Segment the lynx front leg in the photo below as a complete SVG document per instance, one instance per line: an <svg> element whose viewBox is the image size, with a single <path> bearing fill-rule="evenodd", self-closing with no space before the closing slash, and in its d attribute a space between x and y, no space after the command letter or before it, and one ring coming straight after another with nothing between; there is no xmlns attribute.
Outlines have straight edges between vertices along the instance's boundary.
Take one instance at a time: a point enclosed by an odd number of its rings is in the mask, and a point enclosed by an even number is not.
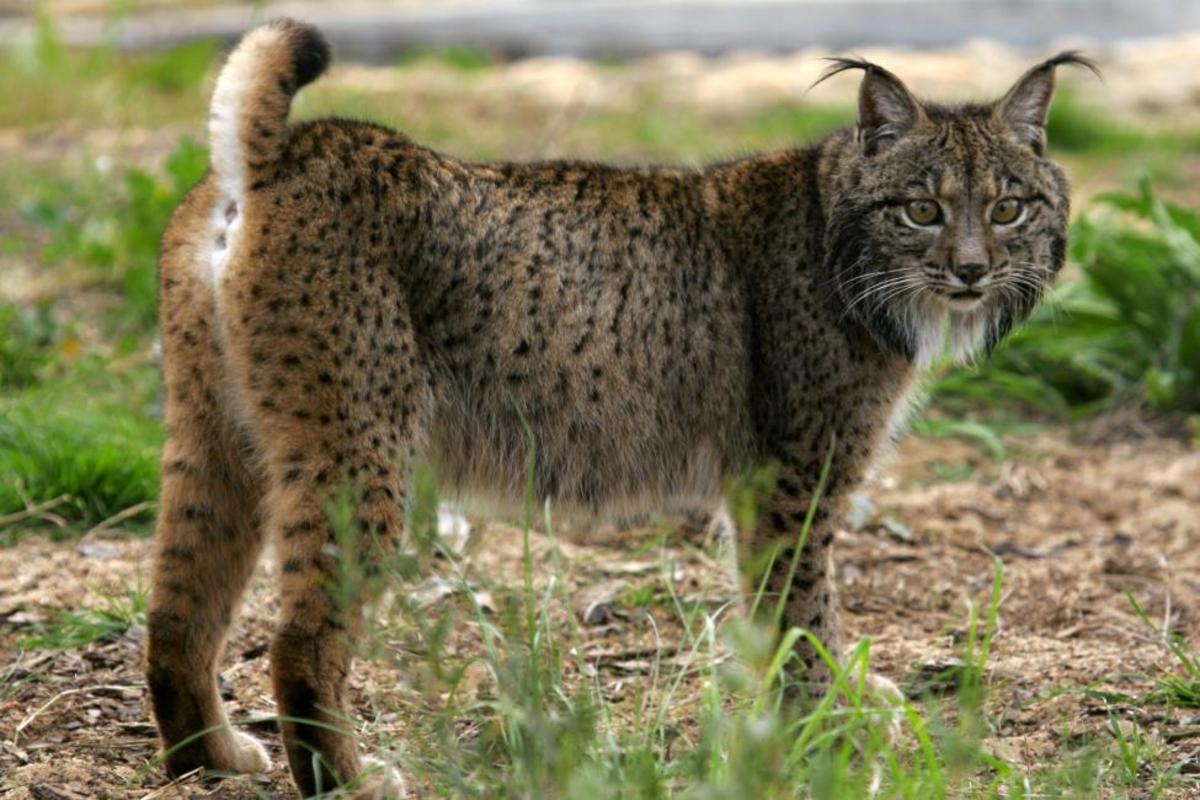
<svg viewBox="0 0 1200 800"><path fill-rule="evenodd" d="M758 619L774 625L781 598L783 603L779 634L791 628L800 628L814 635L835 663L843 658L839 608L832 563L833 530L841 504L841 487L856 485L858 478L848 470L838 471L836 458L826 484L821 488L822 462L807 462L804 467L784 466L768 500L762 505L755 530L738 558L751 592L763 585L763 596L758 605ZM801 679L808 699L818 699L831 688L832 676L829 665L808 637L801 637L794 646L802 671ZM885 708L894 708L904 697L892 680L869 672L862 690ZM895 738L897 717L889 721ZM849 674L848 679L855 684L857 675ZM804 529L811 513L807 534ZM819 500L812 509L814 496Z"/></svg>
<svg viewBox="0 0 1200 800"><path fill-rule="evenodd" d="M757 607L760 620L775 624L779 602L783 603L780 632L796 627L812 632L833 659L841 658L841 645L837 596L832 576L831 549L833 538L832 509L836 507L836 498L826 493L815 508L808 531L804 534L805 525L819 482L820 462L803 468L784 466L773 491L760 508L756 526L742 550L739 561L748 590L755 591L762 585L763 593ZM796 644L796 654L802 666L802 679L816 696L828 688L831 676L828 666L808 638L802 637Z"/></svg>

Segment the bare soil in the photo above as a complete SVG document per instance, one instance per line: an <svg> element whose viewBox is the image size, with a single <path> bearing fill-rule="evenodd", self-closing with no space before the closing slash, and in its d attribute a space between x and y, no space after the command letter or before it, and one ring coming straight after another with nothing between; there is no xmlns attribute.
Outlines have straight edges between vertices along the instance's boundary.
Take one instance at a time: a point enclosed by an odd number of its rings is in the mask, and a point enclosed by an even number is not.
<svg viewBox="0 0 1200 800"><path fill-rule="evenodd" d="M1143 698L1175 666L1159 635L1166 629L1194 639L1200 631L1200 454L1182 441L1115 430L1088 443L1052 431L1012 441L1013 458L995 463L964 442L908 438L867 488L858 516L838 533L838 566L845 626L851 637L871 637L874 667L896 681L958 653L971 607L985 607L992 580L992 552L1004 563L1004 597L990 664L989 749L1032 771L1057 759L1088 736L1105 736L1110 712L1143 727L1169 763L1183 762L1181 782L1169 797L1200 797L1193 773L1200 771L1200 711L1102 700L1099 691ZM0 796L7 800L60 800L66 798L294 797L273 731L258 730L271 747L277 768L267 776L213 782L196 775L168 785L160 769L146 766L157 750L141 669L144 629L79 650L17 652L17 640L55 610L103 604L103 595L149 579L153 543L113 533L60 543L34 532L12 548L0 551L0 664L9 664L0 701ZM641 692L653 684L655 662L665 671L684 664L681 623L668 603L644 600L663 596L667 579L684 600L700 600L725 621L736 590L722 559L687 533L664 538L658 523L628 530L603 525L552 538L536 530L530 537L541 583L549 577L554 556L560 559L577 615L588 611L582 646L617 720L635 721ZM266 651L274 610L274 563L263 563L227 650L222 674L233 719L272 715ZM399 649L386 648L384 657L358 664L352 680L358 711L402 741L406 715L421 713L422 698L412 688ZM486 606L520 590L522 537L507 524L476 522L460 565ZM478 626L464 613L447 653L466 661L481 648ZM441 596L437 580L420 585L432 612L449 604L465 605L461 596ZM1135 617L1125 592L1139 600L1159 630L1150 629ZM684 735L695 692L685 692L676 712ZM451 578L455 567L438 560L430 572Z"/></svg>

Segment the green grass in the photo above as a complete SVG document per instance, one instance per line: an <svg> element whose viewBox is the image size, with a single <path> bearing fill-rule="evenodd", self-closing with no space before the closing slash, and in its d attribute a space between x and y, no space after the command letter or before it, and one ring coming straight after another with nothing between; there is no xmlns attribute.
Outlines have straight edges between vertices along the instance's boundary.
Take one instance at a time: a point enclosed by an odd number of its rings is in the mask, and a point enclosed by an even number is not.
<svg viewBox="0 0 1200 800"><path fill-rule="evenodd" d="M14 514L28 507L58 500L49 510L75 530L91 526L139 504L156 499L158 488L158 462L163 436L160 424L141 413L110 403L91 404L78 400L65 402L49 400L50 394L36 393L7 404L0 404L0 515ZM35 518L13 529L14 534L37 523ZM147 520L148 512L130 521ZM51 388L67 388L71 384L59 384Z"/></svg>
<svg viewBox="0 0 1200 800"><path fill-rule="evenodd" d="M141 585L126 584L120 593L97 592L102 602L99 606L73 611L59 610L54 612L51 620L38 624L32 634L22 637L17 644L24 650L43 650L80 649L94 642L122 635L134 625L146 625L148 593Z"/></svg>
<svg viewBox="0 0 1200 800"><path fill-rule="evenodd" d="M1112 154L1144 148L1148 137L1146 133L1114 121L1101 112L1080 102L1076 96L1065 90L1058 90L1046 122L1047 139L1055 149L1073 154Z"/></svg>
<svg viewBox="0 0 1200 800"><path fill-rule="evenodd" d="M107 46L84 50L70 50L61 43L54 20L44 14L38 14L35 34L29 41L13 44L0 52L0 127L27 128L74 122L117 127L163 124L203 114L207 102L200 88L207 84L219 62L220 48L213 42L197 42L157 54L128 57Z"/></svg>
<svg viewBox="0 0 1200 800"><path fill-rule="evenodd" d="M1194 709L1200 708L1200 656L1192 649L1184 638L1172 632L1163 632L1153 624L1144 610L1131 593L1126 592L1126 596L1135 614L1145 627L1156 636L1175 659L1179 666L1179 673L1156 678L1157 689L1148 697L1150 701L1183 708Z"/></svg>
<svg viewBox="0 0 1200 800"><path fill-rule="evenodd" d="M1008 451L996 427L972 420L954 419L927 416L913 422L913 431L919 435L935 438L955 438L964 440L974 444L981 450L996 460L1003 460L1008 456Z"/></svg>

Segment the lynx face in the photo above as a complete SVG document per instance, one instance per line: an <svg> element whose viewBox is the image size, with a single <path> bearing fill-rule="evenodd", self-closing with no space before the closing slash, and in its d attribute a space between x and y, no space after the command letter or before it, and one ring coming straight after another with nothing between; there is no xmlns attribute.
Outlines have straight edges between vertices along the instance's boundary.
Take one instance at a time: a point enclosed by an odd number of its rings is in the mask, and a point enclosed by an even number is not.
<svg viewBox="0 0 1200 800"><path fill-rule="evenodd" d="M939 354L947 321L951 346L957 356L966 357L981 344L990 349L1018 322L1027 316L1063 264L1068 216L1067 182L1058 166L1044 158L1044 121L1053 81L1053 68L1032 69L1004 98L991 105L940 106L917 101L895 77L878 68L842 60L832 69L866 68L867 74L860 99L857 158L838 177L827 239L827 264L846 316L864 324L881 346L923 363Z"/></svg>

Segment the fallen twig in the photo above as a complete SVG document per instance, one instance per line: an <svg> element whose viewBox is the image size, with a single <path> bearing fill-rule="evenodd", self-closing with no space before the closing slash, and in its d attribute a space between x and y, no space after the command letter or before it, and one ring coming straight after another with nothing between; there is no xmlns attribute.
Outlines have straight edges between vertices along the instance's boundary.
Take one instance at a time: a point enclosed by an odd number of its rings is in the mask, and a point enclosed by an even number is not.
<svg viewBox="0 0 1200 800"><path fill-rule="evenodd" d="M28 715L15 728L12 739L12 745L16 745L22 732L43 713L60 700L71 695L92 692L100 690L116 690L120 691L137 690L141 687L129 685L98 685L92 686L78 687L61 691Z"/></svg>
<svg viewBox="0 0 1200 800"><path fill-rule="evenodd" d="M151 500L141 502L123 510L113 515L94 526L85 533L85 537L93 535L104 531L157 505L156 501Z"/></svg>
<svg viewBox="0 0 1200 800"><path fill-rule="evenodd" d="M70 495L64 494L53 499L34 505L29 505L22 511L0 516L0 528L11 524L33 518L45 516L60 520L62 519L54 515L45 514L48 510L68 500Z"/></svg>
<svg viewBox="0 0 1200 800"><path fill-rule="evenodd" d="M165 785L143 796L140 800L154 800L166 796L168 792L173 792L177 794L179 787L186 783L190 783L197 776L203 771L204 767L198 767L175 778Z"/></svg>

